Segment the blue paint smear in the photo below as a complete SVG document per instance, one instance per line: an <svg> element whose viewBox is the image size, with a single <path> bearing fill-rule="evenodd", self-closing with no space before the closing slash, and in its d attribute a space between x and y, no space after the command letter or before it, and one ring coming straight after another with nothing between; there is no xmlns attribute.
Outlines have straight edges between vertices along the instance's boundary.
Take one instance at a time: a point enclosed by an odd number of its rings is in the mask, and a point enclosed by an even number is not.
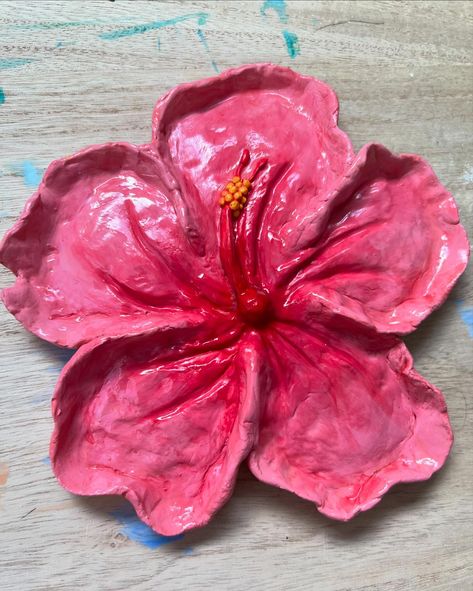
<svg viewBox="0 0 473 591"><path fill-rule="evenodd" d="M198 26L200 27L206 24L208 17L207 13L200 12L198 13L192 13L170 19L152 22L120 29L106 33L99 34L99 38L106 40L115 40L131 36L148 32L152 30L157 30L189 20L193 19L197 19Z"/></svg>
<svg viewBox="0 0 473 591"><path fill-rule="evenodd" d="M0 69L11 69L23 66L24 65L28 64L34 61L33 59L27 58L12 58L8 59L0 59Z"/></svg>
<svg viewBox="0 0 473 591"><path fill-rule="evenodd" d="M155 532L138 518L131 507L127 507L113 512L110 514L117 519L123 526L121 533L131 540L141 544L151 549L155 549L163 545L184 539L184 534L180 534L175 536L163 536Z"/></svg>
<svg viewBox="0 0 473 591"><path fill-rule="evenodd" d="M8 211L4 210L0 210L0 219L7 218L9 217L10 213Z"/></svg>
<svg viewBox="0 0 473 591"><path fill-rule="evenodd" d="M5 95L3 88L0 88L0 105L4 104L6 100Z"/></svg>
<svg viewBox="0 0 473 591"><path fill-rule="evenodd" d="M286 11L286 4L284 0L266 0L263 4L260 9L261 14L266 17L266 12L271 9L275 11L279 18L280 22L287 23L288 19Z"/></svg>
<svg viewBox="0 0 473 591"><path fill-rule="evenodd" d="M456 303L460 316L463 321L467 327L468 332L470 337L473 338L473 307L468 307L461 301Z"/></svg>
<svg viewBox="0 0 473 591"><path fill-rule="evenodd" d="M49 456L46 456L41 459L41 461L42 463L49 466L51 465L51 461Z"/></svg>
<svg viewBox="0 0 473 591"><path fill-rule="evenodd" d="M192 547L188 547L184 549L184 554L187 555L192 555L194 550L193 549Z"/></svg>
<svg viewBox="0 0 473 591"><path fill-rule="evenodd" d="M297 35L293 33L286 30L282 32L286 45L288 53L291 59L295 59L296 56L300 54L300 49Z"/></svg>
<svg viewBox="0 0 473 591"><path fill-rule="evenodd" d="M215 61L214 62L212 59L211 64L213 68L216 73L220 73L220 70Z"/></svg>
<svg viewBox="0 0 473 591"><path fill-rule="evenodd" d="M52 391L50 390L44 390L46 391L41 391L36 394L31 400L32 405L37 406L50 402L52 397Z"/></svg>
<svg viewBox="0 0 473 591"><path fill-rule="evenodd" d="M42 175L42 170L38 169L32 162L28 161L24 161L21 165L22 175L23 173L24 183L28 186L37 187L41 181Z"/></svg>

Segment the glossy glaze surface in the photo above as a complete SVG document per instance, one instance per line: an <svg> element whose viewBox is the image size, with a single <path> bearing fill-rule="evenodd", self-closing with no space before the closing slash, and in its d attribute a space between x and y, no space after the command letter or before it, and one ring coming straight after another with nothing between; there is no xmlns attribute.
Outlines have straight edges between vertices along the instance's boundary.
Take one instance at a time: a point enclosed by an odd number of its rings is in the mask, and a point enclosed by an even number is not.
<svg viewBox="0 0 473 591"><path fill-rule="evenodd" d="M327 84L266 63L231 70L215 78L179 86L158 102L153 117L153 137L149 145L109 144L94 146L51 165L20 219L1 243L1 261L17 275L16 284L2 292L5 305L31 331L50 342L80 349L63 370L52 401L56 425L51 444L52 465L61 484L76 494L123 494L134 504L140 517L160 533L170 535L204 524L230 496L239 463L249 454L249 466L257 477L314 501L321 512L342 520L372 506L395 482L425 479L442 466L453 438L442 394L415 372L408 351L395 334L407 334L444 299L467 263L468 245L453 199L424 160L412 155L397 156L375 143L354 154L347 136L337 128L338 102ZM217 202L229 179L240 173L253 180L247 201L238 218Z"/></svg>

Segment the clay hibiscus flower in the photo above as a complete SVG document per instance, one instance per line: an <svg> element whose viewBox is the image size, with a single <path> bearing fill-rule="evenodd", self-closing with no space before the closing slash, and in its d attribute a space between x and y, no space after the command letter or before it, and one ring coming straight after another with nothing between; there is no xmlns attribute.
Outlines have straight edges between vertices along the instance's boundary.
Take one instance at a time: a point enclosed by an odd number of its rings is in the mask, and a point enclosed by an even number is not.
<svg viewBox="0 0 473 591"><path fill-rule="evenodd" d="M214 78L177 87L159 101L154 113L152 143L140 146L118 143L95 146L52 164L22 216L3 242L0 259L17 275L17 282L2 294L7 307L31 332L55 344L79 348L62 373L53 398L55 429L51 445L52 467L63 486L78 495L121 494L132 502L141 518L159 532L171 535L204 524L230 496L239 464L246 458L255 477L313 501L324 515L344 520L374 505L394 483L426 479L443 464L453 440L443 396L413 369L411 356L396 335L409 333L442 301L467 263L468 245L454 202L426 162L414 155L394 155L380 145L367 145L356 156L346 135L337 128L338 103L332 90L321 82L269 64L234 69Z"/></svg>

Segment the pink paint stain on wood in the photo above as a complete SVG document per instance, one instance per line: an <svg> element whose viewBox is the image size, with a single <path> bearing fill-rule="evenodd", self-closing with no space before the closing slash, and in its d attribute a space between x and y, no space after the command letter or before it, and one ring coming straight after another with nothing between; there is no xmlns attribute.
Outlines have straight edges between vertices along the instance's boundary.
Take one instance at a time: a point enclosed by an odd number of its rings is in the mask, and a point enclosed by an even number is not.
<svg viewBox="0 0 473 591"><path fill-rule="evenodd" d="M0 463L0 486L5 486L7 482L9 473L9 469L8 465L4 463Z"/></svg>

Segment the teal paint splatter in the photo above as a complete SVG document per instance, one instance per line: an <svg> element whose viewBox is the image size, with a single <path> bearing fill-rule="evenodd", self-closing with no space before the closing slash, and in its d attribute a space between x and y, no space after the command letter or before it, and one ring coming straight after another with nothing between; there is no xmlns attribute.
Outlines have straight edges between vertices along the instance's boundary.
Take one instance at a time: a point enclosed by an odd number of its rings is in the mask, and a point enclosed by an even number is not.
<svg viewBox="0 0 473 591"><path fill-rule="evenodd" d="M105 40L115 40L139 34L146 33L153 30L157 30L183 22L188 20L197 19L197 23L199 27L203 26L206 24L208 17L207 13L200 12L198 13L191 13L170 19L152 22L119 29L118 30L100 34L99 37Z"/></svg>
<svg viewBox="0 0 473 591"><path fill-rule="evenodd" d="M295 59L300 53L300 48L298 39L297 35L293 33L286 30L282 32L286 45L288 53L291 59Z"/></svg>
<svg viewBox="0 0 473 591"><path fill-rule="evenodd" d="M24 182L28 186L34 187L38 186L41 180L42 176L42 171L36 167L35 167L33 163L29 161L24 161L21 166Z"/></svg>
<svg viewBox="0 0 473 591"><path fill-rule="evenodd" d="M6 101L5 93L4 92L3 88L0 87L0 105L4 104Z"/></svg>
<svg viewBox="0 0 473 591"><path fill-rule="evenodd" d="M201 28L198 28L196 32L199 39L199 40L207 52L209 52L209 47L207 41L207 40L203 31Z"/></svg>
<svg viewBox="0 0 473 591"><path fill-rule="evenodd" d="M117 519L123 526L121 533L131 540L141 544L151 549L155 549L163 545L184 539L184 534L172 536L163 536L155 532L138 518L132 508L126 508L114 511L110 514Z"/></svg>
<svg viewBox="0 0 473 591"><path fill-rule="evenodd" d="M456 303L458 311L462 320L465 324L467 328L470 337L473 338L473 307L465 306L464 302L460 301Z"/></svg>
<svg viewBox="0 0 473 591"><path fill-rule="evenodd" d="M275 11L279 18L280 22L287 23L288 19L286 11L286 5L284 0L266 0L263 4L260 9L261 14L266 17L266 12L271 9Z"/></svg>
<svg viewBox="0 0 473 591"><path fill-rule="evenodd" d="M196 32L199 40L204 48L208 54L210 54L210 50L208 44L207 39L204 32L201 28L198 28ZM211 64L215 72L218 73L220 71L215 61L211 59Z"/></svg>
<svg viewBox="0 0 473 591"><path fill-rule="evenodd" d="M11 69L23 66L28 64L34 61L33 59L27 58L12 58L8 59L0 59L0 70L3 69Z"/></svg>

